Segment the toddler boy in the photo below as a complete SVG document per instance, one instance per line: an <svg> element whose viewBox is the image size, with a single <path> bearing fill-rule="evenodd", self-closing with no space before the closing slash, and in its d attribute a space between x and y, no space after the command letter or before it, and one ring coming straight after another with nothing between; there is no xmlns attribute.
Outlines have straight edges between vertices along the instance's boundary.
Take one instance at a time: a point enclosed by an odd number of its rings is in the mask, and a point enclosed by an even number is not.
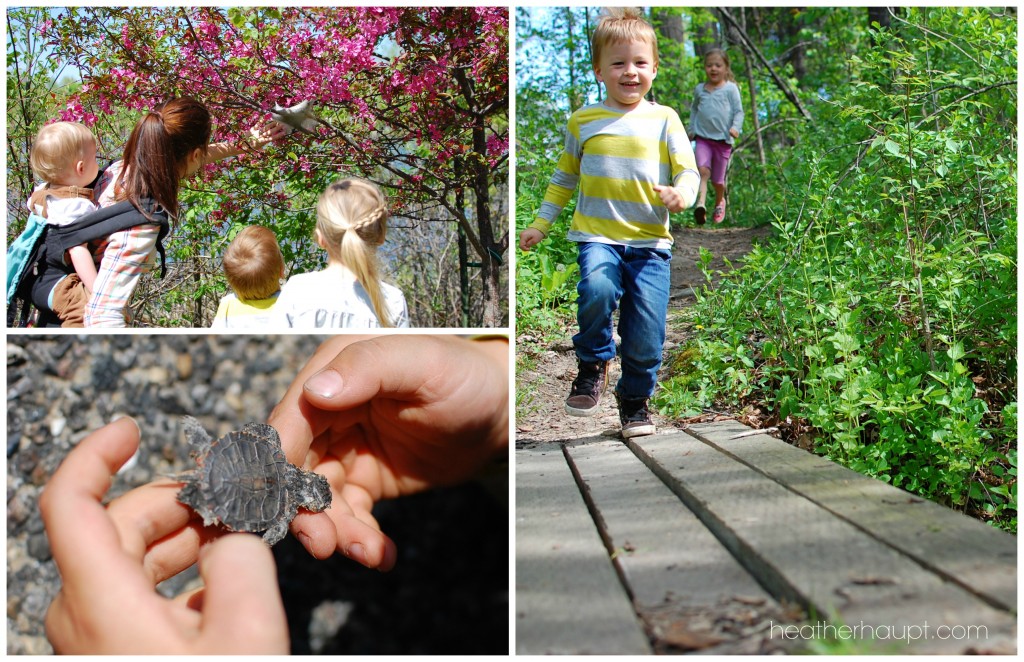
<svg viewBox="0 0 1024 662"><path fill-rule="evenodd" d="M229 285L233 291L221 300L211 328L256 329L266 329L271 323L271 311L280 293L280 279L284 277L285 267L283 257L275 235L270 229L260 226L248 226L238 233L226 249L223 259L223 267Z"/></svg>
<svg viewBox="0 0 1024 662"><path fill-rule="evenodd" d="M56 122L42 128L34 141L30 155L30 165L35 173L44 183L34 191L28 202L29 209L52 225L66 225L97 209L90 186L100 172L96 157L96 141L91 132L82 124L67 122ZM84 327L84 309L92 290L97 273L93 254L88 244L70 248L67 257L76 271L57 283L50 292L51 308L61 321L63 327Z"/></svg>
<svg viewBox="0 0 1024 662"><path fill-rule="evenodd" d="M578 333L572 337L580 368L564 407L569 415L586 416L595 414L608 380L608 362L616 356L612 314L619 307L621 376L615 390L624 439L655 433L647 402L653 393L662 359L669 295L672 236L669 231L669 214L683 211L695 202L700 179L688 137L675 110L644 100L658 72L656 33L636 9L608 10L598 23L592 39L592 62L597 79L606 86L604 101L581 108L570 116L563 152L535 221L520 234L520 249L529 250L545 237L578 185L580 194L567 238L579 244Z"/></svg>

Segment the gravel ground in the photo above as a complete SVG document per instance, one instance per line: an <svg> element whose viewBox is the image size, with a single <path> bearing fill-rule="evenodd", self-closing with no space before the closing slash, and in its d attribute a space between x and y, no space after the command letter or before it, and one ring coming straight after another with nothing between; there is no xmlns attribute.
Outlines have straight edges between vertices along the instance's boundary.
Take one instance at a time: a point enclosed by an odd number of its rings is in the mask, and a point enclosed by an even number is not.
<svg viewBox="0 0 1024 662"><path fill-rule="evenodd" d="M61 585L36 503L41 490L66 454L87 434L122 414L134 416L143 430L142 447L135 463L115 477L111 497L158 477L187 469L190 457L179 426L182 414L195 415L211 433L222 434L250 420L264 420L321 339L307 336L254 337L246 336L123 335L57 336L9 335L7 345L8 422L7 435L7 654L52 654L43 630L44 613ZM479 483L473 483L379 504L374 512L383 529L396 541L399 554L396 568L389 574L368 570L339 556L315 562L291 536L273 548L295 653L344 654L508 654L509 529L507 504ZM160 585L160 592L170 596L197 584L194 568Z"/></svg>

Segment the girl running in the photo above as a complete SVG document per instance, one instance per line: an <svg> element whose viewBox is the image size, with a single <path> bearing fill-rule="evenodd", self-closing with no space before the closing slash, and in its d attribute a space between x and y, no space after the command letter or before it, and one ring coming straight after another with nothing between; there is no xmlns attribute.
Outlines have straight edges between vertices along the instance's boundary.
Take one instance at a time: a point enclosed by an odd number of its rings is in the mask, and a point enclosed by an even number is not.
<svg viewBox="0 0 1024 662"><path fill-rule="evenodd" d="M707 81L696 86L691 110L690 131L696 142L695 155L701 179L694 215L696 223L703 226L707 217L705 203L709 178L714 187L716 196L713 217L714 223L721 223L725 216L725 177L734 139L739 136L744 117L739 90L732 72L727 54L722 49L714 49L705 54L704 63Z"/></svg>

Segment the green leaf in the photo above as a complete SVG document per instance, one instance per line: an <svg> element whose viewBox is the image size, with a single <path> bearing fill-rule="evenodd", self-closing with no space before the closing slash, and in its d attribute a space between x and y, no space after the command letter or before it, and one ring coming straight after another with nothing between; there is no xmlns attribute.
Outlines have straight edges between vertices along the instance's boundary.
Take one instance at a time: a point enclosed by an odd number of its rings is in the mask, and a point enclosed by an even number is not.
<svg viewBox="0 0 1024 662"><path fill-rule="evenodd" d="M965 350L964 350L962 342L957 342L952 346L948 349L946 353L949 358L954 361L958 361L967 355Z"/></svg>
<svg viewBox="0 0 1024 662"><path fill-rule="evenodd" d="M902 158L904 158L904 154L901 152L900 147L896 142L890 139L886 139L884 146L886 150L895 156Z"/></svg>

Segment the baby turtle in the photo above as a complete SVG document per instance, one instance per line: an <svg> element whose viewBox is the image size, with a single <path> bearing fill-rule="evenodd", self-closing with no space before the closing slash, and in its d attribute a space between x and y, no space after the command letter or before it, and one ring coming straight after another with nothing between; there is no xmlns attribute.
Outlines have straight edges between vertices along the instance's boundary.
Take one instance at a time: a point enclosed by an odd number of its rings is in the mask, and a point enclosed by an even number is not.
<svg viewBox="0 0 1024 662"><path fill-rule="evenodd" d="M186 439L192 448L191 455L199 465L197 469L175 477L186 484L177 495L179 501L189 506L203 517L204 525L219 523L230 531L264 532L263 539L270 547L283 539L299 507L315 512L320 512L331 506L332 496L326 477L300 468L287 462L277 431L269 425L252 422L215 440L211 439L198 420L185 416L183 423Z"/></svg>

